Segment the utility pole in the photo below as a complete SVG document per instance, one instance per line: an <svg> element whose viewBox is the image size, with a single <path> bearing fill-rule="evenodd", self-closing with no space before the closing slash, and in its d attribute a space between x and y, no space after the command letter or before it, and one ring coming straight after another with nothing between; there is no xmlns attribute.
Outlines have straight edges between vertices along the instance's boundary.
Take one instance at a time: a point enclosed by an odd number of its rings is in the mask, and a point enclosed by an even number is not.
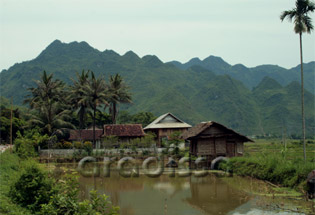
<svg viewBox="0 0 315 215"><path fill-rule="evenodd" d="M13 125L12 127L13 121L13 99L11 96L11 110L10 125L10 152L12 152L13 136Z"/></svg>

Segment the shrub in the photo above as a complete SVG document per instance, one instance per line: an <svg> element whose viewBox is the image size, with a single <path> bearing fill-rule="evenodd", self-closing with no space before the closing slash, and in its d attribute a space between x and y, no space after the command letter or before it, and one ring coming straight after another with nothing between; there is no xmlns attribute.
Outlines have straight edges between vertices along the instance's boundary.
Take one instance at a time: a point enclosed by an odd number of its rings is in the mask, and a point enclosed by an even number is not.
<svg viewBox="0 0 315 215"><path fill-rule="evenodd" d="M72 149L73 147L72 143L67 141L60 141L62 142L58 142L54 144L54 148L57 149Z"/></svg>
<svg viewBox="0 0 315 215"><path fill-rule="evenodd" d="M64 181L59 181L59 182L56 186L57 192L51 197L49 202L47 202L43 205L41 209L40 214L52 214L56 215L60 214L75 214L77 206L78 198L78 188L77 190L78 183L75 177L66 176L66 180Z"/></svg>
<svg viewBox="0 0 315 215"><path fill-rule="evenodd" d="M29 157L33 157L36 156L35 148L35 144L32 139L25 138L19 134L18 133L18 137L15 139L14 144L14 152L16 152L20 158L21 158L25 159Z"/></svg>
<svg viewBox="0 0 315 215"><path fill-rule="evenodd" d="M71 142L65 141L63 143L63 149L69 149L73 148L73 146Z"/></svg>
<svg viewBox="0 0 315 215"><path fill-rule="evenodd" d="M0 214L9 214L24 215L31 214L31 212L14 203L8 195L10 189L10 185L13 181L15 179L19 177L21 168L20 162L20 159L17 154L11 153L8 150L0 154L0 209ZM24 160L21 164L25 164Z"/></svg>
<svg viewBox="0 0 315 215"><path fill-rule="evenodd" d="M53 195L48 203L43 205L41 209L40 214L47 215L60 215L69 214L80 215L101 214L116 215L119 209L120 208L112 206L110 201L108 200L108 196L104 195L98 195L96 191L91 191L90 193L91 197L90 200L85 200L79 203L78 194L79 188L78 184L77 179L74 175L67 175L62 183L58 183L58 192Z"/></svg>
<svg viewBox="0 0 315 215"><path fill-rule="evenodd" d="M22 175L18 179L10 188L9 195L12 200L23 207L27 208L34 212L39 210L41 204L48 203L50 199L50 195L52 195L54 191L53 189L53 181L46 175L48 174L35 165L30 166L26 167Z"/></svg>
<svg viewBox="0 0 315 215"><path fill-rule="evenodd" d="M82 202L79 203L79 210L78 208L79 213L78 214L88 215L93 214L103 214L114 215L118 215L119 207L112 206L111 202L108 200L108 196L104 195L106 194L100 195L94 190L93 190L91 191L90 192L90 200L86 200Z"/></svg>
<svg viewBox="0 0 315 215"><path fill-rule="evenodd" d="M91 155L93 150L93 147L92 142L88 141L85 141L83 145L84 150L86 151L88 155Z"/></svg>
<svg viewBox="0 0 315 215"><path fill-rule="evenodd" d="M82 142L78 141L75 141L73 144L74 148L77 149L83 149L83 145Z"/></svg>
<svg viewBox="0 0 315 215"><path fill-rule="evenodd" d="M17 151L22 143L27 143L28 147L30 147L34 148L34 151L37 151L39 145L42 149L47 148L48 144L49 138L47 134L43 135L40 134L37 130L33 129L29 131L25 131L23 136L20 132L17 132L17 137L14 141L14 144Z"/></svg>
<svg viewBox="0 0 315 215"><path fill-rule="evenodd" d="M54 144L53 148L56 149L62 149L63 147L63 143L62 142L58 142Z"/></svg>

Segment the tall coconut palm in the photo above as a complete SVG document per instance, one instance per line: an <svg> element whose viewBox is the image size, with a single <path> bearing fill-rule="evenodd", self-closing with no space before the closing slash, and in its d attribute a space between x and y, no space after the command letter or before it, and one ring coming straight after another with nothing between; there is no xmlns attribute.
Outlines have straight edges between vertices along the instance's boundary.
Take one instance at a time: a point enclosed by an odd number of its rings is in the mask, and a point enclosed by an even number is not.
<svg viewBox="0 0 315 215"><path fill-rule="evenodd" d="M67 120L70 120L70 110L63 110L58 102L54 102L49 106L42 106L39 111L35 114L31 114L28 123L39 126L42 132L49 134L47 135L51 135L54 133L63 133L63 128L74 128L74 126Z"/></svg>
<svg viewBox="0 0 315 215"><path fill-rule="evenodd" d="M95 127L96 115L97 107L103 105L108 105L108 97L109 99L108 91L108 87L106 84L104 79L100 77L101 78L95 78L95 74L91 71L91 77L88 81L88 83L84 88L84 95L81 102L86 101L89 105L89 106L93 111L93 141L94 147L96 142L95 131Z"/></svg>
<svg viewBox="0 0 315 215"><path fill-rule="evenodd" d="M79 121L79 125L80 129L83 129L85 125L87 111L88 109L88 103L87 101L83 99L86 92L84 90L85 87L88 83L89 74L90 70L85 73L84 69L81 73L81 75L77 73L76 76L77 76L77 80L72 80L73 84L70 88L70 103L72 107L76 110L78 110Z"/></svg>
<svg viewBox="0 0 315 215"><path fill-rule="evenodd" d="M66 107L64 96L65 92L64 87L64 83L59 80L53 80L53 74L48 75L44 70L41 80L34 81L37 86L33 88L29 88L31 95L24 102L29 104L32 110L34 110L36 114L32 114L28 123L38 125L41 127L42 131L50 135L57 130L62 128L73 127L73 125L65 120L68 118L69 112L65 107Z"/></svg>
<svg viewBox="0 0 315 215"><path fill-rule="evenodd" d="M110 76L110 80L109 87L110 96L109 103L110 103L109 107L109 111L112 117L112 123L116 125L116 121L118 113L118 107L119 103L131 103L131 93L127 90L129 90L129 88L125 83L122 78L119 74L114 75L116 76Z"/></svg>
<svg viewBox="0 0 315 215"><path fill-rule="evenodd" d="M36 80L35 82L37 86L34 89L33 87L28 89L31 93L30 98L25 99L23 103L29 103L31 109L35 109L39 108L43 105L49 106L52 103L56 101L58 102L63 100L63 96L62 95L64 92L64 83L61 81L57 79L58 80L53 80L53 74L47 75L46 71L43 71L43 72L42 76L40 80Z"/></svg>
<svg viewBox="0 0 315 215"><path fill-rule="evenodd" d="M291 10L283 11L281 15L280 16L281 21L282 21L286 18L290 21L294 20L294 30L296 34L299 34L300 46L300 50L301 72L301 101L302 121L303 141L303 145L304 159L306 162L306 150L305 129L305 123L304 102L304 90L303 69L303 62L302 41L302 33L306 33L304 32L310 33L313 29L312 21L310 17L309 18L308 13L313 12L315 8L315 3L308 0L297 0L295 4L295 8Z"/></svg>

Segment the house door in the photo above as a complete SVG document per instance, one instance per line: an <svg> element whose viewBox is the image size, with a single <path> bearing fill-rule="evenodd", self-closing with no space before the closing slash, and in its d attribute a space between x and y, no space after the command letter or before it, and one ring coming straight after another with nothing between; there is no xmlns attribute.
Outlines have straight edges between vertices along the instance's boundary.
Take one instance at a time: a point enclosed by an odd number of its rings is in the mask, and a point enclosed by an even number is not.
<svg viewBox="0 0 315 215"><path fill-rule="evenodd" d="M227 142L227 157L234 157L235 155L235 143L233 142Z"/></svg>

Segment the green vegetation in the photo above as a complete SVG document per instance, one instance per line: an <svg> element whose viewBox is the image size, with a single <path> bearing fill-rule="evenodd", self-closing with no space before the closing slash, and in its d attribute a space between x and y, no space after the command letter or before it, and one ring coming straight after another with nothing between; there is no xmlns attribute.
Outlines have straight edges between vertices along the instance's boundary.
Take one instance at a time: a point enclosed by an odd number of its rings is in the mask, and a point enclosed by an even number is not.
<svg viewBox="0 0 315 215"><path fill-rule="evenodd" d="M10 154L7 150L7 152L0 154L0 209L0 214L13 214L20 215L24 214L26 215L31 214L31 212L25 208L22 207L14 203L12 199L9 196L10 188L11 186L14 182L20 175L20 171L22 167L26 162L19 162L21 161L17 154Z"/></svg>
<svg viewBox="0 0 315 215"><path fill-rule="evenodd" d="M182 139L181 138L181 132L173 132L170 136L166 143L163 144L166 145L166 151L163 153L167 153L171 155L174 155L175 158L179 158L183 156L185 153L180 155L180 150L179 145L185 141ZM168 150L171 148L172 148L172 151Z"/></svg>
<svg viewBox="0 0 315 215"><path fill-rule="evenodd" d="M240 65L232 66L219 59L212 57L202 65L191 64L186 70L182 70L169 63L164 64L156 56L146 56L140 59L134 52L129 52L122 56L112 51L99 52L84 42L80 43L75 42L68 44L64 44L59 41L54 41L34 60L15 65L9 69L0 73L0 88L2 95L8 97L12 95L15 103L21 104L26 94L26 89L35 86L32 80L37 80L43 70L49 71L57 79L61 80L70 85L77 72L86 69L92 69L96 77L109 77L119 73L124 79L126 84L131 87L130 91L133 98L133 104L122 104L119 110L126 110L132 115L141 112L152 112L156 117L170 111L183 120L193 124L208 120L217 121L242 133L250 135L272 135L279 136L285 128L288 135L301 135L300 123L296 123L300 118L300 85L296 82L290 83L294 80L299 80L298 72L299 67L288 70L275 66L266 65L250 69ZM313 88L305 87L310 90L305 92L305 105L307 136L313 135L315 124L314 101ZM304 65L306 80L306 86L314 86L314 62ZM254 90L248 89L258 85L266 75L275 81L277 88L275 89L269 84L264 84ZM75 120L73 124L80 128L79 121ZM237 75L242 75L245 79L236 78Z"/></svg>
<svg viewBox="0 0 315 215"><path fill-rule="evenodd" d="M260 118L261 134L270 134L278 137L284 133L285 133L289 136L297 136L302 137L301 126L301 99L300 86L297 82L293 82L287 86L283 87L271 78L264 78L262 82L256 87L252 91L255 101L260 107L259 112ZM314 133L314 128L310 127L314 125L314 106L312 102L314 103L313 97L310 93L306 91L305 94L305 107L307 130L307 135L309 139ZM313 119L310 118L313 116Z"/></svg>
<svg viewBox="0 0 315 215"><path fill-rule="evenodd" d="M109 90L110 98L109 112L112 117L112 120L113 124L116 124L116 121L118 113L118 104L121 103L131 103L131 95L129 91L129 87L125 84L122 78L119 74L114 75L116 76L110 76Z"/></svg>
<svg viewBox="0 0 315 215"><path fill-rule="evenodd" d="M266 77L273 79L277 82L284 86L289 84L293 81L300 81L300 74L299 76L300 69L300 65L290 69L286 69L276 65L262 65L251 68L249 68L241 64L231 65L224 61L222 58L214 56L210 56L202 60L194 58L188 62L183 64L179 62L174 61L170 62L179 69L186 70L194 66L199 66L203 68L213 72L217 75L222 75L226 74L237 80L241 81L247 88L251 89L256 86ZM304 63L305 79L305 88L310 92L315 92L315 87L313 82L315 74L314 73L315 62Z"/></svg>
<svg viewBox="0 0 315 215"><path fill-rule="evenodd" d="M79 215L83 214L84 215L96 214L113 215L117 215L118 213L119 207L112 206L108 199L108 196L104 195L99 195L96 191L92 190L90 193L90 200L79 201L78 197L79 185L76 176L67 175L64 183L61 182L56 185L57 190L62 191L52 195L50 200L48 204L42 205L41 209L40 214L59 215L70 214Z"/></svg>
<svg viewBox="0 0 315 215"><path fill-rule="evenodd" d="M77 178L73 175L69 174L59 179L54 179L53 175L45 170L40 165L30 158L24 159L20 158L17 154L6 151L0 155L0 186L1 190L0 197L0 214L41 214L46 215L81 214L85 215L92 214L106 214L111 215L118 214L119 208L112 205L106 195L98 195L95 191L91 191L89 200L79 201L78 191L79 189Z"/></svg>
<svg viewBox="0 0 315 215"><path fill-rule="evenodd" d="M28 88L31 93L29 98L24 101L29 104L31 109L35 112L29 116L31 118L27 121L32 125L40 126L40 131L49 135L51 135L56 132L62 132L61 128L70 128L74 126L66 120L70 119L69 118L70 112L67 108L66 97L63 95L66 94L65 88L63 82L59 80L53 80L53 74L48 75L44 70L41 80L37 80L36 83L37 86L34 88Z"/></svg>
<svg viewBox="0 0 315 215"><path fill-rule="evenodd" d="M14 152L18 154L19 157L23 158L34 157L37 155L38 147L46 149L48 145L48 143L51 139L47 134L43 135L37 131L39 130L37 129L33 129L31 130L25 130L23 135L19 132L17 132L17 136L13 143L14 143Z"/></svg>
<svg viewBox="0 0 315 215"><path fill-rule="evenodd" d="M1 100L0 115L0 131L1 135L0 140L0 144L5 143L9 143L10 141L10 127L11 113L11 109L7 108L11 105L8 103L2 103L2 101ZM21 132L25 129L22 128L25 126L25 121L22 117L19 108L14 108L12 112L13 112L12 124L13 140L15 139L18 131Z"/></svg>
<svg viewBox="0 0 315 215"><path fill-rule="evenodd" d="M118 116L118 120L119 124L142 124L143 129L146 126L156 119L156 116L150 112L140 112L135 114L131 114L127 111L121 111Z"/></svg>
<svg viewBox="0 0 315 215"><path fill-rule="evenodd" d="M248 176L267 181L281 186L293 188L305 191L307 190L306 181L307 176L314 168L314 162L315 144L311 139L309 145L307 146L308 158L307 162L304 162L302 154L303 152L300 141L287 140L286 146L278 140L274 140L259 140L255 143L248 143L245 147L245 157L232 157L228 162L221 165L223 169L231 171L236 174L242 176Z"/></svg>
<svg viewBox="0 0 315 215"><path fill-rule="evenodd" d="M77 110L79 112L77 113L79 120L79 124L78 128L80 129L84 129L86 124L88 108L88 102L85 98L85 92L83 88L85 86L88 84L89 72L85 73L84 69L81 74L82 75L76 74L77 78L77 81L73 79L73 84L74 85L70 86L70 92L71 96L70 100L72 105L73 103L73 108Z"/></svg>
<svg viewBox="0 0 315 215"><path fill-rule="evenodd" d="M96 114L98 106L105 105L109 105L108 100L110 96L107 92L107 85L105 84L105 80L102 78L96 78L93 72L91 72L91 79L84 85L82 87L83 96L82 101L86 102L88 105L88 107L92 109L93 113L93 143L95 146L96 140L95 134L96 118Z"/></svg>
<svg viewBox="0 0 315 215"><path fill-rule="evenodd" d="M50 138L49 142L56 142L53 138L64 141L67 137L68 128L76 128L73 123L78 124L81 129L85 127L90 118L92 119L93 129L93 144L95 144L95 133L96 121L102 126L110 121L110 115L112 119L111 122L116 122L118 111L118 103L131 103L131 97L127 86L120 75L111 76L109 86L102 77L96 78L92 71L84 72L83 70L81 75L77 74L78 81L73 80L73 85L66 87L65 83L57 79L53 80L53 74L47 75L46 71L44 71L40 80L35 81L36 87L29 88L30 94L24 102L29 104L31 112L26 114L26 118L28 123L28 128L33 128L38 125L37 130L43 134L47 134ZM8 109L2 108L0 113L5 116L1 118L1 128L6 135L5 138L8 143L8 132L9 128L8 117ZM109 116L106 112L99 111L99 107L104 107L105 104L105 110L109 105ZM17 115L17 110L14 115Z"/></svg>
<svg viewBox="0 0 315 215"><path fill-rule="evenodd" d="M53 179L49 178L47 173L42 170L35 164L31 164L31 165L24 168L23 172L15 182L11 185L9 193L9 197L16 203L23 207L28 209L34 213L40 210L42 204L47 204L50 200L50 196L54 194L57 191L53 187Z"/></svg>

